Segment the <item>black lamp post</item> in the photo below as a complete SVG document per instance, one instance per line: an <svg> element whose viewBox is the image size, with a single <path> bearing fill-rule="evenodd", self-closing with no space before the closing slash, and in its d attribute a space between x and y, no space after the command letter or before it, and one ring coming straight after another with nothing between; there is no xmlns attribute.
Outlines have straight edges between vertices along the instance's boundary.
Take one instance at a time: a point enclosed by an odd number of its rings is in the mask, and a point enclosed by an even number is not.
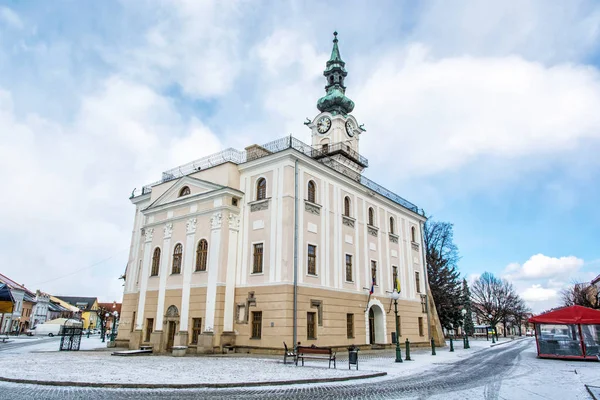
<svg viewBox="0 0 600 400"><path fill-rule="evenodd" d="M114 342L115 339L117 319L119 315L117 311L114 311L113 314L112 328L111 332L111 336L110 341L113 342Z"/></svg>
<svg viewBox="0 0 600 400"><path fill-rule="evenodd" d="M469 349L470 347L468 336L468 332L466 330L466 318L467 310L463 308L461 312L463 316L463 327L465 338L465 343L464 347L465 349Z"/></svg>
<svg viewBox="0 0 600 400"><path fill-rule="evenodd" d="M400 296L396 288L395 288L391 295L392 298L394 302L395 311L395 315L396 337L396 357L395 362L399 363L403 362L401 354L401 350L399 342L399 331L398 310L397 303Z"/></svg>
<svg viewBox="0 0 600 400"><path fill-rule="evenodd" d="M493 315L489 314L488 315L490 322L490 326L492 329L492 344L495 344L495 338L494 340L495 332L495 328L492 324L492 316Z"/></svg>

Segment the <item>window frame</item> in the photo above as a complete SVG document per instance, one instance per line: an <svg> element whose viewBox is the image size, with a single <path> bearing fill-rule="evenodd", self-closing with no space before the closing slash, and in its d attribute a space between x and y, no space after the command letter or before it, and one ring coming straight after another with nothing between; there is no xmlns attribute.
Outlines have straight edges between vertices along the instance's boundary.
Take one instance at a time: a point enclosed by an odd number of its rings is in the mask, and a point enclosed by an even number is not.
<svg viewBox="0 0 600 400"><path fill-rule="evenodd" d="M265 200L267 197L267 181L265 177L259 177L256 181L255 190L256 188L256 195L255 197L256 201Z"/></svg>
<svg viewBox="0 0 600 400"><path fill-rule="evenodd" d="M344 210L343 208L344 213L343 215L347 217L351 217L351 202L350 197L346 195L344 198L344 205L343 203Z"/></svg>
<svg viewBox="0 0 600 400"><path fill-rule="evenodd" d="M375 212L373 207L369 207L368 210L368 225L371 226L376 226L374 225L375 217Z"/></svg>
<svg viewBox="0 0 600 400"><path fill-rule="evenodd" d="M191 194L191 190L190 190L189 186L186 185L180 189L178 197L181 197L186 196Z"/></svg>
<svg viewBox="0 0 600 400"><path fill-rule="evenodd" d="M353 268L353 254L347 253L345 253L345 282L353 283L354 282L353 277L354 277ZM350 280L348 280L348 271L350 271ZM350 264L348 264L348 257L350 257ZM347 268L351 267L350 268L350 269Z"/></svg>
<svg viewBox="0 0 600 400"><path fill-rule="evenodd" d="M306 331L307 336L307 340L317 340L317 326L316 328L317 320L317 313L308 311L307 314L307 333ZM309 323L309 315L311 318L313 323ZM312 338L311 335L311 329L312 331Z"/></svg>
<svg viewBox="0 0 600 400"><path fill-rule="evenodd" d="M411 242L413 243L417 243L416 236L416 230L415 226L411 226Z"/></svg>
<svg viewBox="0 0 600 400"><path fill-rule="evenodd" d="M198 318L192 318L192 323L191 325L192 329L191 344L198 344L198 339L201 333L202 323L202 318L200 317ZM196 326L195 322L199 320L199 326Z"/></svg>
<svg viewBox="0 0 600 400"><path fill-rule="evenodd" d="M157 246L154 250L152 258L150 276L158 276L160 272L160 264L162 253L161 247ZM158 249L158 253L157 255L157 251ZM155 268L156 266L156 270L155 272Z"/></svg>
<svg viewBox="0 0 600 400"><path fill-rule="evenodd" d="M420 294L421 292L420 274L419 271L415 271L415 283L416 293Z"/></svg>
<svg viewBox="0 0 600 400"><path fill-rule="evenodd" d="M252 311L251 333L251 339L261 339L262 335L262 311ZM257 320L256 316L259 316L258 321Z"/></svg>
<svg viewBox="0 0 600 400"><path fill-rule="evenodd" d="M419 336L423 337L424 335L425 337L424 330L423 321L423 317L418 317L418 322Z"/></svg>
<svg viewBox="0 0 600 400"><path fill-rule="evenodd" d="M259 241L261 242L256 242L252 243L252 270L251 274L254 275L259 275L264 273L264 241ZM260 255L260 271L255 270L257 266L256 262L257 258L257 254L256 250L258 245L260 245L261 250Z"/></svg>
<svg viewBox="0 0 600 400"><path fill-rule="evenodd" d="M378 285L377 272L377 260L372 259L370 260L371 274L371 282L373 285L374 286L380 286Z"/></svg>
<svg viewBox="0 0 600 400"><path fill-rule="evenodd" d="M390 216L389 219L389 225L390 233L394 235L396 234L395 229L395 220L393 216Z"/></svg>
<svg viewBox="0 0 600 400"><path fill-rule="evenodd" d="M393 286L392 291L396 288L397 280L399 279L398 276L398 267L394 265L392 265L392 280Z"/></svg>
<svg viewBox="0 0 600 400"><path fill-rule="evenodd" d="M346 317L347 338L348 339L354 339L355 330L354 329L354 314L352 313L348 313L347 312Z"/></svg>
<svg viewBox="0 0 600 400"><path fill-rule="evenodd" d="M308 181L307 186L307 201L308 201L312 203L317 204L317 186L315 182L312 179Z"/></svg>
<svg viewBox="0 0 600 400"><path fill-rule="evenodd" d="M154 319L155 318L146 318L146 329L144 337L145 341L144 340L145 343L150 342L152 331L153 333Z"/></svg>
<svg viewBox="0 0 600 400"><path fill-rule="evenodd" d="M318 276L317 269L317 253L318 249L316 244L311 243L307 243L307 267L306 274L309 276ZM311 273L311 258L313 262L314 273ZM310 251L312 246L313 250L314 248L314 254L311 255Z"/></svg>
<svg viewBox="0 0 600 400"><path fill-rule="evenodd" d="M173 248L172 265L171 275L181 274L182 270L183 254L184 248L183 250L183 245L184 244L177 242ZM179 246L180 250L181 248L181 252L179 253L176 252ZM176 270L176 260L178 265L177 272L175 272Z"/></svg>
<svg viewBox="0 0 600 400"><path fill-rule="evenodd" d="M198 242L196 248L196 254L195 267L194 272L207 272L208 252L208 242L205 238L201 238ZM201 249L201 244L206 242L206 249Z"/></svg>

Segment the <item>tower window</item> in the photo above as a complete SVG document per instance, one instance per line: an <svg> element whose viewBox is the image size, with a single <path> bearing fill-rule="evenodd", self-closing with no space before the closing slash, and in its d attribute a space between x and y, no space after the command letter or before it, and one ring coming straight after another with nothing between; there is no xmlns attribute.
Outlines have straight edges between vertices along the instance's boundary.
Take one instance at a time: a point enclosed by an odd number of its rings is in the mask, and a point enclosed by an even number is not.
<svg viewBox="0 0 600 400"><path fill-rule="evenodd" d="M197 248L196 261L196 266L195 270L198 271L206 271L207 265L207 260L208 244L206 240L202 238L198 244Z"/></svg>
<svg viewBox="0 0 600 400"><path fill-rule="evenodd" d="M416 230L414 226L412 227L411 228L411 241L414 243L416 243Z"/></svg>
<svg viewBox="0 0 600 400"><path fill-rule="evenodd" d="M372 226L374 226L374 211L372 207L370 207L368 211L368 224Z"/></svg>
<svg viewBox="0 0 600 400"><path fill-rule="evenodd" d="M159 269L161 252L160 248L156 247L154 251L152 261L151 276L157 276L159 272Z"/></svg>
<svg viewBox="0 0 600 400"><path fill-rule="evenodd" d="M257 182L257 191L256 200L262 200L266 198L266 179L264 178L260 178Z"/></svg>
<svg viewBox="0 0 600 400"><path fill-rule="evenodd" d="M315 184L312 180L308 182L308 200L309 202L316 203L316 186Z"/></svg>
<svg viewBox="0 0 600 400"><path fill-rule="evenodd" d="M172 274L180 274L181 272L182 256L182 251L183 249L181 244L177 244L174 250L173 257Z"/></svg>
<svg viewBox="0 0 600 400"><path fill-rule="evenodd" d="M344 216L349 217L350 217L350 200L348 196L347 195L344 199Z"/></svg>
<svg viewBox="0 0 600 400"><path fill-rule="evenodd" d="M390 217L390 233L395 234L395 230L394 221L393 217Z"/></svg>
<svg viewBox="0 0 600 400"><path fill-rule="evenodd" d="M189 187L188 186L184 186L180 191L179 193L179 197L186 196L184 195L189 195L191 192Z"/></svg>

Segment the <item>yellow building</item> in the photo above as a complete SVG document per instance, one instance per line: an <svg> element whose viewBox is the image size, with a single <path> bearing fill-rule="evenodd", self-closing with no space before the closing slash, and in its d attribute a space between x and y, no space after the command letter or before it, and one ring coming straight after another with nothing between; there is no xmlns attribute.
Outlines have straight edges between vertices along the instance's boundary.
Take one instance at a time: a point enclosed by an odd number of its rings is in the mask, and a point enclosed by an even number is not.
<svg viewBox="0 0 600 400"><path fill-rule="evenodd" d="M62 296L58 297L51 297L51 300L55 301L67 308L77 313L81 313L81 318L83 322L83 329L92 328L97 328L99 325L99 319L97 314L98 306L98 302L96 297L81 297Z"/></svg>

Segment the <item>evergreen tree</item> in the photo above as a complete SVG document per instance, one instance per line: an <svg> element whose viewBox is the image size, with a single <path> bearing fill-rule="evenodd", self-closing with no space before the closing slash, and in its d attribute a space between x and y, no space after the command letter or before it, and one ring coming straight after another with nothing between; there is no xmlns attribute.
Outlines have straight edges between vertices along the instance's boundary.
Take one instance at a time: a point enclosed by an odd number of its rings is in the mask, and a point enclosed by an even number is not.
<svg viewBox="0 0 600 400"><path fill-rule="evenodd" d="M463 307L466 311L465 318L463 324L463 328L467 335L472 336L474 333L474 326L472 316L472 311L471 296L469 287L466 279L463 279L462 290L462 297Z"/></svg>
<svg viewBox="0 0 600 400"><path fill-rule="evenodd" d="M458 250L453 241L453 233L452 224L428 220L425 226L425 232L424 236L426 249L426 258L429 284L431 292L442 327L448 330L454 329L462 324L462 291L460 277L456 264L458 260Z"/></svg>

